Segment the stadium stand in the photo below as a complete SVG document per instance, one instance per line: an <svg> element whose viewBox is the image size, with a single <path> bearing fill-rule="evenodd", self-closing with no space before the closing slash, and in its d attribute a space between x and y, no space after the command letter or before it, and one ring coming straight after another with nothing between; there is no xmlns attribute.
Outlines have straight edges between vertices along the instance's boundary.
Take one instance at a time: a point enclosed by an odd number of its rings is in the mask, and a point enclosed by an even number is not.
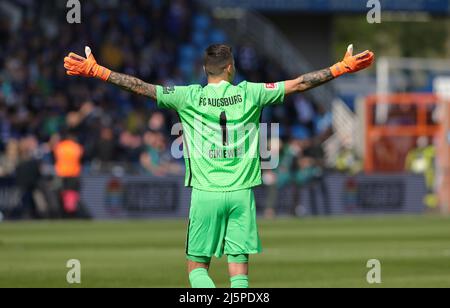
<svg viewBox="0 0 450 308"><path fill-rule="evenodd" d="M170 154L170 144L177 136L170 136L171 126L179 120L175 113L157 109L154 102L99 83L66 77L62 63L65 54L72 50L79 52L86 45L91 46L103 64L113 69L164 85L174 85L206 82L201 64L203 49L211 43L227 41L226 33L217 26L210 16L197 7L192 1L138 1L132 5L125 1L91 1L83 3L82 24L69 26L64 18L54 18L67 14L64 6L52 6L46 1L6 1L1 6L0 38L2 47L0 51L0 177L16 176L16 168L24 159L32 157L41 164L44 176L55 177L54 148L68 132L75 136L84 149L83 162L83 174L110 173L119 163L127 174L149 174L154 176L181 175L183 171L181 160L175 160ZM281 137L286 145L300 143L306 148L319 145L329 133L331 126L331 114L307 97L300 96L292 97L292 103L279 107L268 108L263 114L263 122L279 122L281 126ZM259 82L269 82L286 79L286 75L278 65L260 55L255 47L249 44L234 46L238 71L237 82L244 80Z"/></svg>

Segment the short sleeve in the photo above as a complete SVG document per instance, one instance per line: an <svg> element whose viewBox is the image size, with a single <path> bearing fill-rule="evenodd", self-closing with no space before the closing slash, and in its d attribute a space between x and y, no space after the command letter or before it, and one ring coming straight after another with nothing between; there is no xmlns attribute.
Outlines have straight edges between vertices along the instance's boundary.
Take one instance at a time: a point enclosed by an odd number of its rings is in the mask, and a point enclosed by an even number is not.
<svg viewBox="0 0 450 308"><path fill-rule="evenodd" d="M284 102L285 92L285 87L284 82L272 83L252 83L248 82L247 85L247 93L259 106L264 107L271 105L281 104Z"/></svg>
<svg viewBox="0 0 450 308"><path fill-rule="evenodd" d="M190 87L186 86L169 86L165 87L161 86L156 86L157 99L158 107L168 109L181 110L186 103L190 89Z"/></svg>

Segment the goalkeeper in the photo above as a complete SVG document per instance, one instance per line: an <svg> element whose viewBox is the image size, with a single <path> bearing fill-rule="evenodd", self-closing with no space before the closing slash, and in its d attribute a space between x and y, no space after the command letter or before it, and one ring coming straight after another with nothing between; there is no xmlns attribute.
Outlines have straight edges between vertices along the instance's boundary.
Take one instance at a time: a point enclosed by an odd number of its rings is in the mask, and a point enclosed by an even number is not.
<svg viewBox="0 0 450 308"><path fill-rule="evenodd" d="M208 79L207 86L194 85L186 86L164 87L145 82L137 78L115 72L98 65L90 49L86 47L86 57L70 53L64 60L64 66L69 76L95 77L124 89L157 101L159 107L177 110L183 126L184 150L186 166L186 186L192 187L192 193L186 247L186 253L190 283L193 288L212 288L216 286L208 274L211 258L226 255L228 259L231 288L248 288L249 255L262 252L256 221L255 197L252 188L261 184L261 171L259 151L259 123L262 109L266 106L283 103L286 96L314 88L330 81L344 74L357 72L370 66L374 60L374 54L369 50L354 56L351 44L343 60L331 67L302 75L294 79L275 83L251 83L245 81L237 85L232 84L235 74L235 67L232 51L229 46L217 44L207 48L204 57L204 69Z"/></svg>

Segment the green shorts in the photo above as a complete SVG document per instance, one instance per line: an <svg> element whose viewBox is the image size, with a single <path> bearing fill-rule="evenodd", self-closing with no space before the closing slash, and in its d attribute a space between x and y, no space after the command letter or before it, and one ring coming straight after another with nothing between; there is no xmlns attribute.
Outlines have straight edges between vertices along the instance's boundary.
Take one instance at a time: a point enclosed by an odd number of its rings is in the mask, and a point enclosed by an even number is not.
<svg viewBox="0 0 450 308"><path fill-rule="evenodd" d="M192 194L191 206L186 248L186 252L188 259L198 262L199 259L215 256L219 258L225 255L230 256L247 255L260 253L262 250L256 222L256 207L254 194L252 189L248 189L230 192L210 192L193 189Z"/></svg>

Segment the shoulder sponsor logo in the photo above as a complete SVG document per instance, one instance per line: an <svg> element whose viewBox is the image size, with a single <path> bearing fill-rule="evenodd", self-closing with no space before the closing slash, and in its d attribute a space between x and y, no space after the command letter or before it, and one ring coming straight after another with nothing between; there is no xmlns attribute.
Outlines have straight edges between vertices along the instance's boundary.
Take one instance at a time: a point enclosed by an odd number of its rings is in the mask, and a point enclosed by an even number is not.
<svg viewBox="0 0 450 308"><path fill-rule="evenodd" d="M266 89L269 90L274 90L278 89L278 84L276 83L266 83L265 86Z"/></svg>
<svg viewBox="0 0 450 308"><path fill-rule="evenodd" d="M175 91L175 87L173 86L166 86L168 87L164 87L163 90L163 94L167 95L169 94L173 94Z"/></svg>

